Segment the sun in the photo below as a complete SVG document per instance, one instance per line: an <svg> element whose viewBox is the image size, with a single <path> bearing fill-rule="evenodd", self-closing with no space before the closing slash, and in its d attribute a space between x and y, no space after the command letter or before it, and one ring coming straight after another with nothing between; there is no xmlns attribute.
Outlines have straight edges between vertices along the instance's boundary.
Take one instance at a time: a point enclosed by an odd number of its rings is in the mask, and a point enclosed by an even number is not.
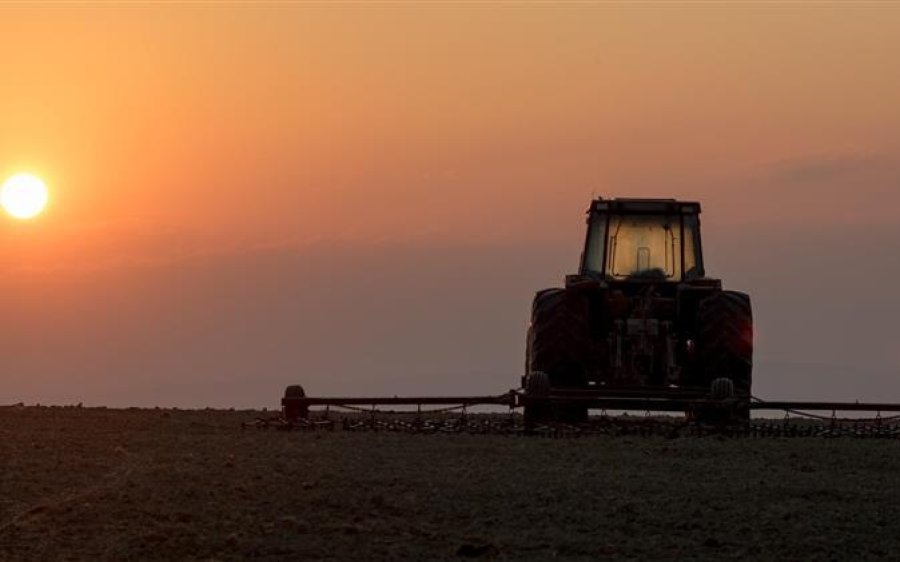
<svg viewBox="0 0 900 562"><path fill-rule="evenodd" d="M0 204L6 212L16 218L23 219L33 218L42 212L48 202L48 193L45 183L39 178L30 174L21 173L12 176L5 181L0 189Z"/></svg>

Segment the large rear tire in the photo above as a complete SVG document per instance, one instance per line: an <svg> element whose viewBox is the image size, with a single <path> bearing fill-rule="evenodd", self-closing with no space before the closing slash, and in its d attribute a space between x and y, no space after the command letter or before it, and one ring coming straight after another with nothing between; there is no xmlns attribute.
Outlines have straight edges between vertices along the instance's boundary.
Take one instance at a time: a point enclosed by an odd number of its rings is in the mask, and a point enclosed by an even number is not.
<svg viewBox="0 0 900 562"><path fill-rule="evenodd" d="M722 291L712 295L701 301L698 311L698 357L701 370L708 385L718 378L728 378L733 382L735 396L739 398L750 398L752 382L753 324L750 297L743 293L731 291Z"/></svg>
<svg viewBox="0 0 900 562"><path fill-rule="evenodd" d="M749 402L751 397L753 341L752 311L750 297L743 293L731 291L721 291L701 300L698 311L698 356L700 368L706 383L710 385L712 398L721 399L726 397L717 395L728 380L732 384L729 393L736 402L728 410L728 418L736 422L748 422L750 413ZM701 422L705 417L720 418L721 414L711 416L711 411L700 414Z"/></svg>
<svg viewBox="0 0 900 562"><path fill-rule="evenodd" d="M587 297L576 291L561 289L548 289L538 293L535 297L532 310L532 322L528 337L526 365L529 372L546 372L550 387L557 388L586 386L591 344ZM551 408L547 414L554 421L577 423L587 420L587 408L582 406L560 405Z"/></svg>

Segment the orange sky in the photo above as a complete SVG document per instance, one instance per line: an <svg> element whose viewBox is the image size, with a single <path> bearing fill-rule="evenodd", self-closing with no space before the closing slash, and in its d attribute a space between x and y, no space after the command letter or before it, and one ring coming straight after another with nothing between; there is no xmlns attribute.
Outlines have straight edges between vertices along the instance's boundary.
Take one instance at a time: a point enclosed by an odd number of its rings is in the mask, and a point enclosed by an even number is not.
<svg viewBox="0 0 900 562"><path fill-rule="evenodd" d="M811 335L808 347L785 344L778 327L821 309L821 302L792 311L777 280L753 267L772 256L803 291L802 272L823 252L818 234L859 241L870 252L853 250L859 267L896 267L900 164L900 8L888 4L779 6L683 4L326 5L248 3L227 5L3 5L0 11L0 177L24 170L42 175L51 188L51 206L33 222L0 221L0 290L5 294L11 388L25 399L146 403L140 392L117 388L113 372L127 372L164 402L194 403L153 372L189 373L193 361L208 366L194 381L201 386L213 373L237 384L208 400L223 405L244 399L254 365L276 371L322 360L321 388L341 388L361 366L377 362L384 371L433 369L424 390L452 387L450 374L473 365L448 352L447 333L435 332L418 364L406 358L402 342L424 326L444 324L462 305L452 291L459 270L486 277L469 288L474 291L505 271L481 269L507 264L520 274L495 288L504 303L484 341L453 340L481 351L468 388L503 389L517 376L529 293L575 267L584 211L591 194L667 196L702 199L712 271L754 294L763 327L761 357L780 364L804 363L822 340ZM361 292L376 300L399 298L395 340L372 343L363 329L352 342L361 359L337 367L303 349L303 338L339 349L309 318L338 314L315 303L343 303ZM900 368L889 320L853 319L865 306L842 311L841 322L869 325L873 334L821 332L828 342L860 341L826 363L856 365L861 344L872 369ZM269 299L273 311L308 297L295 316L265 319L254 330L215 332L262 312L225 307L220 284L238 283L240 299ZM396 294L399 272L414 276L435 268L432 289L448 298L422 316ZM374 285L327 281L338 263L344 272L364 266ZM247 347L240 373L217 350L237 343ZM280 391L281 374L272 372L275 387L254 389L252 404ZM83 381L75 392L56 384L71 377ZM205 345L189 346L191 333L210 338ZM444 277L437 274L446 260L459 266ZM147 351L139 343L155 337L160 348ZM760 373L763 389L782 390ZM342 322L361 322L349 307ZM391 379L386 374L371 385L383 389ZM835 265L822 258L822 274ZM364 361L367 348L382 350Z"/></svg>

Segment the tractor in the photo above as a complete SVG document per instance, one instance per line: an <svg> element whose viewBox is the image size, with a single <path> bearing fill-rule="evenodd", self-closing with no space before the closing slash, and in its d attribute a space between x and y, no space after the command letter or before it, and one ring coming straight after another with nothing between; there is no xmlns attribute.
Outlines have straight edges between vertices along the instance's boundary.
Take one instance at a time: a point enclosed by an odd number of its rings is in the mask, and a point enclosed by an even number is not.
<svg viewBox="0 0 900 562"><path fill-rule="evenodd" d="M751 303L748 294L724 289L720 279L707 277L704 267L700 230L700 203L665 199L598 199L592 201L587 213L587 230L578 274L565 276L565 287L539 290L533 300L530 325L527 332L525 371L521 384L527 396L544 396L575 391L590 394L644 396L661 398L693 392L705 399L739 405L728 409L729 417L748 420L751 391L753 337ZM525 423L586 421L589 408L579 401L537 401L525 405ZM701 420L715 418L722 410L700 408L686 413Z"/></svg>

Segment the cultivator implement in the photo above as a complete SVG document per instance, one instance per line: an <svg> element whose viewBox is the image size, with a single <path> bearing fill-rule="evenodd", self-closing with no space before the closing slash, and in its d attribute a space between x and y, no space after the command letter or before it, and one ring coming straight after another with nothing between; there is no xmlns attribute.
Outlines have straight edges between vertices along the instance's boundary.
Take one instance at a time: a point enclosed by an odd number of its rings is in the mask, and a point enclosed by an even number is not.
<svg viewBox="0 0 900 562"><path fill-rule="evenodd" d="M437 434L537 435L551 437L572 437L596 435L627 436L684 436L723 435L738 437L817 437L900 438L900 404L820 401L767 401L756 399L749 401L732 398L714 399L699 389L674 389L652 392L645 389L591 390L552 389L546 394L532 395L520 389L497 395L431 397L307 397L300 386L294 385L285 393L280 416L257 419L243 426L304 431L387 432ZM530 421L520 413L525 407L542 405L552 407L584 406L595 414L580 422ZM775 418L762 419L745 416L747 411L774 412ZM870 413L870 417L848 417L847 412ZM478 406L493 407L493 412L472 412Z"/></svg>

